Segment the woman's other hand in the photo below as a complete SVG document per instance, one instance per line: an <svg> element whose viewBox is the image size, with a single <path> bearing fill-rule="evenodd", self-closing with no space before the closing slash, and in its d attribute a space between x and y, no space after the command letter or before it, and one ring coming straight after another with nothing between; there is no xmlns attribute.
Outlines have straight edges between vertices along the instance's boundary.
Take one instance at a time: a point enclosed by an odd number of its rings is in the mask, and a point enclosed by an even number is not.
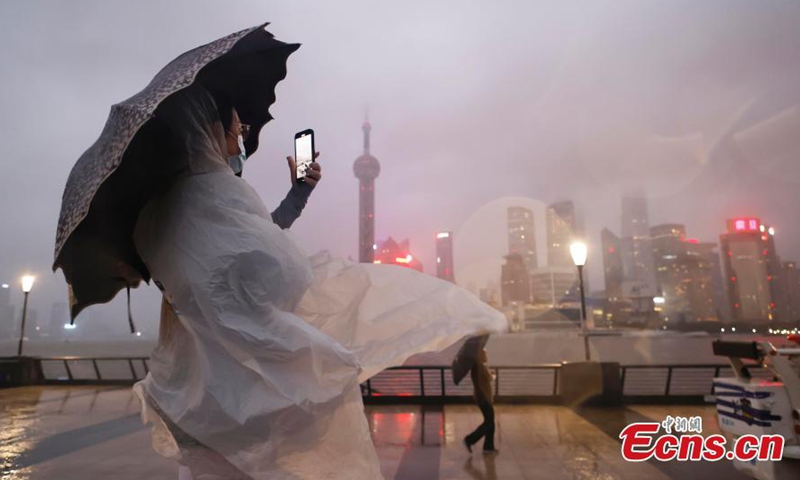
<svg viewBox="0 0 800 480"><path fill-rule="evenodd" d="M306 175L304 178L304 182L310 186L315 187L322 177L321 169L321 165L314 160L310 165ZM292 186L297 183L296 175L297 169L296 161L292 156L288 156L287 160L290 171ZM315 160L320 156L320 152L315 152L314 157Z"/></svg>

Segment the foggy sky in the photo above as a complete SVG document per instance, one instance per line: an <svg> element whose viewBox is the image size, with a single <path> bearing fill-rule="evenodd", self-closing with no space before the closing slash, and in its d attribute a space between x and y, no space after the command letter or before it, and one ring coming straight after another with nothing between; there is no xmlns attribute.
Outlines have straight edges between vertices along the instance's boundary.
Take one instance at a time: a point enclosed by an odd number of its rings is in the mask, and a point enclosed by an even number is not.
<svg viewBox="0 0 800 480"><path fill-rule="evenodd" d="M0 165L0 281L16 286L12 301L21 306L17 277L28 271L39 276L30 304L46 319L52 302L67 300L63 274L51 274L54 237L64 185L73 163L98 137L111 105L141 90L158 70L182 52L241 29L267 22L278 39L304 44L289 60L287 78L279 84L272 122L262 131L260 149L247 163L244 175L273 209L290 188L285 156L292 153L293 133L313 127L324 177L293 229L310 255L325 247L336 255L357 257L357 183L351 168L362 147L361 125L368 105L372 127L372 151L383 167L376 184L376 237L408 238L428 273L435 273L434 236L439 229L456 231L483 205L506 196L526 197L545 203L573 199L591 245L589 265L593 290L603 288L598 236L604 226L620 234L620 193L642 186L650 198L650 223L685 223L689 236L716 243L728 216L753 215L776 227L778 252L783 260L800 260L800 230L795 213L800 197L800 4L790 2L714 1L437 2L311 1L51 1L7 0L0 2L0 132L4 159ZM158 290L148 286L134 292L134 312L141 326L152 331L157 321ZM110 306L91 308L86 315L108 315L121 333L127 328L120 298Z"/></svg>

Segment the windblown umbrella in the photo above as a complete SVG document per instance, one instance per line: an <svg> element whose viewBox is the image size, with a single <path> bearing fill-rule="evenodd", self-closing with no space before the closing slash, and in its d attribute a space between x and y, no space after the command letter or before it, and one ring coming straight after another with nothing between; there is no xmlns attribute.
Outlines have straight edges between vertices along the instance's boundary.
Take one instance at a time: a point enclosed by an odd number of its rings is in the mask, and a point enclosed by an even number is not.
<svg viewBox="0 0 800 480"><path fill-rule="evenodd" d="M268 23L230 35L182 54L163 68L141 92L113 106L99 139L80 157L70 173L63 196L56 238L53 271L62 268L69 287L72 320L88 305L109 302L122 288L137 287L142 280L149 282L150 274L135 249L132 236L138 214L153 189L170 178L167 134L157 118L159 105L172 94L196 83L201 84L217 98L224 98L236 108L242 121L251 125L252 131L244 145L249 156L257 150L259 130L271 119L268 109L275 99L275 86L286 76L286 59L301 45L279 42L265 29Z"/></svg>
<svg viewBox="0 0 800 480"><path fill-rule="evenodd" d="M477 362L480 352L485 346L488 340L488 334L478 336L470 337L461 347L454 358L452 365L452 373L454 382L457 386Z"/></svg>

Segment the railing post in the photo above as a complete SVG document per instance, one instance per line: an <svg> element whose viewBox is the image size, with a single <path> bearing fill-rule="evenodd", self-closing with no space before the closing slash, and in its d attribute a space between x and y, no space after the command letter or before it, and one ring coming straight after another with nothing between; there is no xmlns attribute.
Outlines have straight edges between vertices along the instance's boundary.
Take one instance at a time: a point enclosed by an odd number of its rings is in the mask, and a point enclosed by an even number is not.
<svg viewBox="0 0 800 480"><path fill-rule="evenodd" d="M134 380L138 380L135 369L133 365L133 360L134 359L130 358L128 360L129 365L132 375L132 379Z"/></svg>
<svg viewBox="0 0 800 480"><path fill-rule="evenodd" d="M149 372L149 369L146 358L142 358L143 367L144 367L145 374L146 376Z"/></svg>
<svg viewBox="0 0 800 480"><path fill-rule="evenodd" d="M66 369L68 376L68 380L70 381L74 380L70 367L69 368L68 360L65 359L64 361L64 365Z"/></svg>
<svg viewBox="0 0 800 480"><path fill-rule="evenodd" d="M93 357L92 361L96 375L98 380L102 380L101 374L97 363L97 359Z"/></svg>
<svg viewBox="0 0 800 480"><path fill-rule="evenodd" d="M371 379L368 379L366 383L367 385L367 396L370 397L372 396Z"/></svg>
<svg viewBox="0 0 800 480"><path fill-rule="evenodd" d="M441 396L444 398L446 395L445 374L445 367L439 367L440 369L441 389Z"/></svg>
<svg viewBox="0 0 800 480"><path fill-rule="evenodd" d="M558 383L560 371L560 368L557 367L553 367L553 374L554 372L553 379L553 394L552 396L554 397L558 395Z"/></svg>
<svg viewBox="0 0 800 480"><path fill-rule="evenodd" d="M500 370L499 368L495 368L495 390L494 394L495 398L499 396L499 388Z"/></svg>
<svg viewBox="0 0 800 480"><path fill-rule="evenodd" d="M421 397L425 397L424 375L424 371L423 367L419 367L419 375L420 387Z"/></svg>
<svg viewBox="0 0 800 480"><path fill-rule="evenodd" d="M668 374L666 384L665 392L665 396L669 396L672 374L673 367L669 365L668 370Z"/></svg>
<svg viewBox="0 0 800 480"><path fill-rule="evenodd" d="M624 397L625 385L626 374L627 370L627 366L621 366L621 370L623 371L621 373L620 386L623 398Z"/></svg>

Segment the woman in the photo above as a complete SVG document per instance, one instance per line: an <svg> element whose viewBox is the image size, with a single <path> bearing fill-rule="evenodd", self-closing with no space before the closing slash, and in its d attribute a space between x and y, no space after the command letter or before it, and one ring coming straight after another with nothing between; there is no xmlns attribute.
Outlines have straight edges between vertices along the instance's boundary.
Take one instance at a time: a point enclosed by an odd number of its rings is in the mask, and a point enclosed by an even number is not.
<svg viewBox="0 0 800 480"><path fill-rule="evenodd" d="M382 369L401 363L412 354L444 348L466 335L506 330L506 318L455 285L401 267L359 264L332 257L325 250L309 258L289 231L278 226L256 192L233 172L227 161L229 154L220 115L211 94L197 85L172 95L156 111L157 120L169 128L176 145L169 161L178 166L178 174L165 190L153 196L140 213L134 236L136 248L167 301L159 343L152 355L150 374L134 388L142 400L144 419L153 423L153 448L188 467L195 479L382 479L364 412L359 384Z"/></svg>

